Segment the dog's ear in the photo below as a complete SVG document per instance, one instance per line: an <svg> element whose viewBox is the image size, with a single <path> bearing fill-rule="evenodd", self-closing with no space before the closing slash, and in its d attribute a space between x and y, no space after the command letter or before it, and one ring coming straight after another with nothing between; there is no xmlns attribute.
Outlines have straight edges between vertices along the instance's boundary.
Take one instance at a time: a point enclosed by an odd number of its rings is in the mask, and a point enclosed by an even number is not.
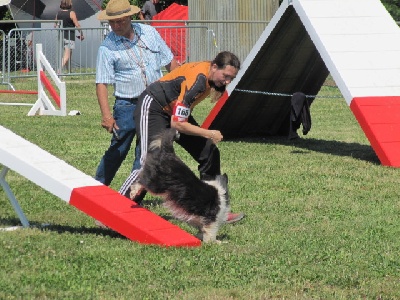
<svg viewBox="0 0 400 300"><path fill-rule="evenodd" d="M226 192L228 189L228 178L227 174L222 174L224 175L217 175L216 179L225 190Z"/></svg>
<svg viewBox="0 0 400 300"><path fill-rule="evenodd" d="M223 176L224 180L226 180L226 186L228 183L228 176L225 172L222 176Z"/></svg>

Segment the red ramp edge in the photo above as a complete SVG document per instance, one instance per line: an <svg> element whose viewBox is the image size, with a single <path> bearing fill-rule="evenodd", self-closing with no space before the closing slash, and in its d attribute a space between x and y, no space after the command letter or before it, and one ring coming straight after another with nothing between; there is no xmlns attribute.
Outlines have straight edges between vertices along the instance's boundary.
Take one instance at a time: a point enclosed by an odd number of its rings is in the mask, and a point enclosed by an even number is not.
<svg viewBox="0 0 400 300"><path fill-rule="evenodd" d="M228 99L229 97L229 95L226 90L224 93L217 102L206 118L201 126L203 128L208 129L211 124L222 108Z"/></svg>
<svg viewBox="0 0 400 300"><path fill-rule="evenodd" d="M101 185L99 186L90 186L77 188L73 189L69 203L85 213L98 220L107 226L128 238L134 241L145 244L154 244L168 247L173 246L180 247L184 246L189 247L201 246L201 241L175 225L174 225L148 210L138 205L134 202L121 195L107 186Z"/></svg>
<svg viewBox="0 0 400 300"><path fill-rule="evenodd" d="M400 167L400 96L384 96L380 97L355 97L350 104L350 108L358 121L376 154L383 165L395 167Z"/></svg>

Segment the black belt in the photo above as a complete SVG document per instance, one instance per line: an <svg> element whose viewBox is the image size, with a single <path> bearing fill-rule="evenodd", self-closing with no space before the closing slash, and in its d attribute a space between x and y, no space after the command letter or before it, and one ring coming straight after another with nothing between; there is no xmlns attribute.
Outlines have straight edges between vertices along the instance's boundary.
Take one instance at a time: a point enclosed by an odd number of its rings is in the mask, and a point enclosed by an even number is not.
<svg viewBox="0 0 400 300"><path fill-rule="evenodd" d="M116 100L122 100L131 102L133 104L137 104L138 98L128 98L118 97L117 95Z"/></svg>

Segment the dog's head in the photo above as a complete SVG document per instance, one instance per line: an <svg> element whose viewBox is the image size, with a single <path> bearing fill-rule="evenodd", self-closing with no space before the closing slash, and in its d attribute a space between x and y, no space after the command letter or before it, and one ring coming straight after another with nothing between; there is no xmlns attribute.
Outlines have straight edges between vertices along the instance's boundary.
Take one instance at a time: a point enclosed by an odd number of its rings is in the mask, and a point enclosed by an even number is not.
<svg viewBox="0 0 400 300"><path fill-rule="evenodd" d="M224 175L217 175L215 180L227 191L228 189L228 178L227 174L222 174Z"/></svg>

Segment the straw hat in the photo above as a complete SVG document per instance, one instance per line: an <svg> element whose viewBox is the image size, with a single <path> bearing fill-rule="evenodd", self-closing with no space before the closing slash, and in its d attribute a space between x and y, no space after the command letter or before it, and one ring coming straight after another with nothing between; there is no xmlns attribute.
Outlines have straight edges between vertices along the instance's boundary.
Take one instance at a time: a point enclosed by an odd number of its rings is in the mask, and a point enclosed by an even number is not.
<svg viewBox="0 0 400 300"><path fill-rule="evenodd" d="M120 18L133 15L139 12L140 10L141 9L136 6L132 5L131 6L128 0L111 0L107 5L105 10L103 10L98 14L97 19L102 20L108 20Z"/></svg>

